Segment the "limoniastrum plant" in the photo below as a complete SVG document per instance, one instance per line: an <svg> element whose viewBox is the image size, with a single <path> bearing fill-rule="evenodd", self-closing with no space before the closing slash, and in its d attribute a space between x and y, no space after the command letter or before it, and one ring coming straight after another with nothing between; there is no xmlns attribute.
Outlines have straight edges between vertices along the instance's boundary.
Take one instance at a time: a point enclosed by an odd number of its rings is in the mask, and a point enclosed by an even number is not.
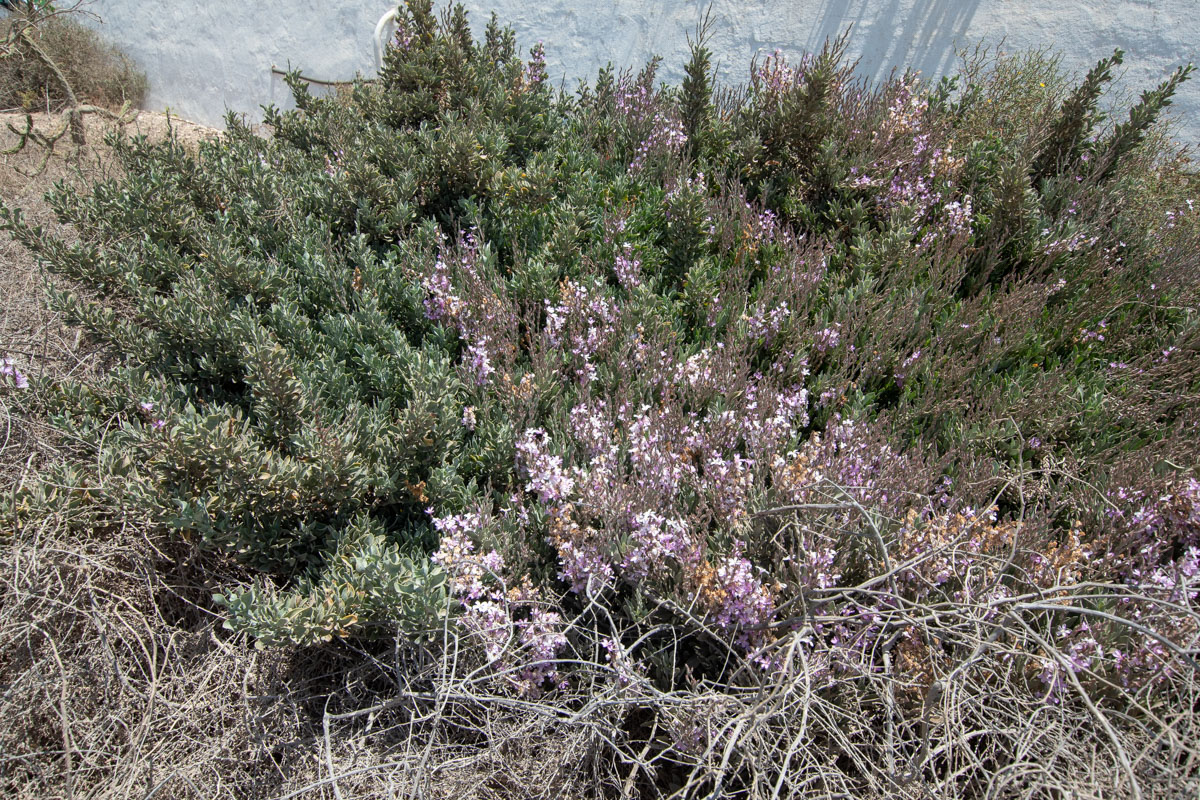
<svg viewBox="0 0 1200 800"><path fill-rule="evenodd" d="M454 630L497 685L530 698L568 690L588 652L617 686L680 686L698 678L735 685L802 668L814 690L841 696L846 678L899 670L909 701L1000 647L1008 677L1031 703L1063 703L1078 686L1168 688L1190 673L1200 539L1197 295L1196 174L1157 120L1192 67L1182 68L1123 112L1100 105L1120 51L1073 86L1046 56L975 54L957 78L930 85L911 73L874 85L855 77L839 40L795 63L777 54L756 61L743 88L716 88L702 36L679 88L658 83L655 60L638 73L605 71L569 93L551 86L540 44L525 59L495 17L477 42L460 6L438 17L427 0L404 5L380 74L332 97L316 97L294 76L295 110L266 109L264 136L231 115L225 135L191 152L173 142L115 139L122 174L83 191L60 186L51 200L81 238L63 241L5 208L3 226L60 277L52 301L112 354L112 371L98 382L0 383L61 429L68 462L4 503L17 528L54 508L96 531L129 518L233 557L250 577L215 594L229 625L266 645L399 636L432 645Z"/></svg>

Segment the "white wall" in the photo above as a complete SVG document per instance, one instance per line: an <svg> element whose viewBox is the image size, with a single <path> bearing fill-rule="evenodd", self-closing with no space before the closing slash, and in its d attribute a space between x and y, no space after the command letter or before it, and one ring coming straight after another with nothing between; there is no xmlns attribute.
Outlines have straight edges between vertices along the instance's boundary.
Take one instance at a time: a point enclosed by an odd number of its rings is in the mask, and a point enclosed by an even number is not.
<svg viewBox="0 0 1200 800"><path fill-rule="evenodd" d="M913 67L932 77L954 68L956 47L1003 40L1005 49L1053 47L1062 54L1065 68L1080 74L1118 45L1126 51L1124 87L1138 92L1158 82L1179 64L1200 59L1200 0L712 0L712 46L723 81L744 82L752 55L780 50L791 56L815 49L853 23L850 50L865 75L882 79L895 67ZM151 82L149 108L168 107L197 122L219 124L226 109L257 116L261 103L287 104L290 96L282 80L270 73L271 65L298 67L313 77L342 79L373 71L372 33L376 20L395 3L382 0L230 0L94 0L88 7L102 20L97 26L146 70ZM474 28L480 32L492 8L514 29L523 48L544 40L551 74L572 86L578 78L592 79L603 64L638 67L655 53L665 57L661 78L677 83L687 56L686 35L693 32L708 3L679 0L467 0ZM1200 145L1200 76L1183 87L1173 108L1181 139Z"/></svg>

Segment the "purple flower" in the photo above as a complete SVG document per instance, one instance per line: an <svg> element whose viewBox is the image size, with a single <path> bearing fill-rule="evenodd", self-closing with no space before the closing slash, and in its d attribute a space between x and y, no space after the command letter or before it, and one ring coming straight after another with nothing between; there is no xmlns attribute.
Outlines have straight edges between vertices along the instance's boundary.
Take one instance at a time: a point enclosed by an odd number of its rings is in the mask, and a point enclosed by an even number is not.
<svg viewBox="0 0 1200 800"><path fill-rule="evenodd" d="M463 626L475 634L483 646L489 664L495 664L502 659L513 638L513 622L506 608L498 602L486 600L470 604L466 609L462 619Z"/></svg>
<svg viewBox="0 0 1200 800"><path fill-rule="evenodd" d="M778 332L791 314L791 310L785 300L768 311L762 308L756 309L753 315L747 315L746 319L750 336L757 339L763 339L768 344Z"/></svg>
<svg viewBox="0 0 1200 800"><path fill-rule="evenodd" d="M543 44L540 40L531 50L531 57L527 67L527 77L531 86L536 86L544 82L547 76L545 60L545 49Z"/></svg>
<svg viewBox="0 0 1200 800"><path fill-rule="evenodd" d="M841 333L839 329L840 325L824 328L816 334L814 348L817 353L824 353L837 347L840 342Z"/></svg>
<svg viewBox="0 0 1200 800"><path fill-rule="evenodd" d="M543 662L553 660L561 650L567 646L567 641L562 632L562 620L558 613L537 608L531 611L529 619L517 623L520 630L520 641L527 649L533 660Z"/></svg>
<svg viewBox="0 0 1200 800"><path fill-rule="evenodd" d="M395 47L402 51L408 51L412 44L414 38L413 34L409 31L406 22L402 16L395 17L396 26L393 41Z"/></svg>
<svg viewBox="0 0 1200 800"><path fill-rule="evenodd" d="M144 414L149 416L157 406L153 401L144 401L138 404L139 410ZM151 427L156 430L162 429L165 425L165 421L161 418L153 418L151 421Z"/></svg>
<svg viewBox="0 0 1200 800"><path fill-rule="evenodd" d="M6 378L10 378L18 389L25 389L29 387L28 379L17 369L13 360L9 358L5 358L0 361L0 379Z"/></svg>
<svg viewBox="0 0 1200 800"><path fill-rule="evenodd" d="M454 293L449 276L449 267L440 257L436 262L434 272L425 279L424 286L428 294L424 301L426 317L431 320L438 321L445 319L456 320L463 304L460 298Z"/></svg>
<svg viewBox="0 0 1200 800"><path fill-rule="evenodd" d="M624 572L632 578L641 579L660 572L669 561L695 563L700 557L699 549L690 535L686 524L679 520L666 518L653 511L644 511L634 517L632 525L631 545L621 565Z"/></svg>
<svg viewBox="0 0 1200 800"><path fill-rule="evenodd" d="M774 609L774 600L769 591L755 575L755 567L742 555L745 545L741 541L735 542L734 551L719 564L716 570L717 583L724 590L722 602L715 612L715 620L719 626L726 629L750 627L761 625L768 621Z"/></svg>
<svg viewBox="0 0 1200 800"><path fill-rule="evenodd" d="M491 363L487 346L490 338L484 335L477 343L469 346L468 351L467 367L477 385L482 386L486 385L489 378L495 371Z"/></svg>
<svg viewBox="0 0 1200 800"><path fill-rule="evenodd" d="M625 687L633 684L639 679L641 670L640 665L632 659L623 646L614 638L605 638L600 643L608 655L608 661L613 670L621 687Z"/></svg>
<svg viewBox="0 0 1200 800"><path fill-rule="evenodd" d="M754 462L735 453L731 459L713 456L705 462L704 477L705 484L712 497L713 506L723 520L730 523L738 522L744 519L747 512L748 498L754 482L754 476L752 470Z"/></svg>
<svg viewBox="0 0 1200 800"><path fill-rule="evenodd" d="M482 528L484 523L482 515L475 513L450 515L433 519L433 524L442 537L438 549L430 559L447 573L451 592L463 599L465 604L489 594L488 584L500 580L505 566L503 557L493 550L482 556L477 555L472 535Z"/></svg>
<svg viewBox="0 0 1200 800"><path fill-rule="evenodd" d="M537 493L543 503L558 501L568 497L574 489L575 481L564 470L562 457L548 454L549 438L543 429L531 429L526 432L516 445L519 465L523 467L529 479L526 485L527 490Z"/></svg>
<svg viewBox="0 0 1200 800"><path fill-rule="evenodd" d="M590 543L578 544L572 541L563 541L557 544L557 548L561 570L558 574L558 578L571 583L571 590L576 593L596 594L605 586L613 581L615 574L612 566L602 554Z"/></svg>
<svg viewBox="0 0 1200 800"><path fill-rule="evenodd" d="M641 172L649 161L657 157L678 154L687 143L687 137L681 120L660 111L654 119L650 132L639 146L629 166L629 173L634 174Z"/></svg>
<svg viewBox="0 0 1200 800"><path fill-rule="evenodd" d="M641 281L641 262L633 253L631 245L627 243L622 246L622 250L615 256L614 271L622 287L629 291L640 285Z"/></svg>

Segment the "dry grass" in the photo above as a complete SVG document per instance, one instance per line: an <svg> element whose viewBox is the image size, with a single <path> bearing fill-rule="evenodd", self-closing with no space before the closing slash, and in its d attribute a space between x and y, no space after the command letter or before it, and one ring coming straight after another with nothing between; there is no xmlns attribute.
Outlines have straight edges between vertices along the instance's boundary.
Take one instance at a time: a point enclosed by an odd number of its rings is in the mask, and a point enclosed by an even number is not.
<svg viewBox="0 0 1200 800"><path fill-rule="evenodd" d="M967 630L962 641L976 643L966 658L952 659L898 647L895 659L923 659L940 678L936 691L902 673L852 677L816 691L797 648L788 667L761 685L737 689L699 684L686 691L663 692L644 680L617 687L603 658L584 652L571 690L535 703L514 699L449 645L435 659L408 645L358 653L345 646L263 652L225 634L208 607L208 579L229 569L223 562L197 560L181 546L163 550L129 526L104 541L66 540L49 523L5 549L1 582L0 671L4 676L3 714L11 722L0 731L0 783L12 797L133 798L442 798L684 796L940 797L1151 798L1179 800L1196 794L1196 682L1184 674L1174 690L1145 697L1150 706L1134 716L1105 707L1103 699L1069 691L1061 703L1041 702L1005 664L1033 646L1016 617L1007 620L1004 636L966 609L947 609L944 619L913 619L928 628Z"/></svg>
<svg viewBox="0 0 1200 800"><path fill-rule="evenodd" d="M102 39L100 34L77 21L72 15L82 11L80 2L70 7L59 7L57 12L30 25L28 14L14 13L0 20L0 41L11 38L10 31L29 28L29 36L53 62L79 98L101 107L116 109L127 103L136 108L141 105L148 90L148 79L128 57ZM10 109L58 111L70 103L67 93L52 69L31 50L27 39L15 39L9 57L0 59L0 108Z"/></svg>

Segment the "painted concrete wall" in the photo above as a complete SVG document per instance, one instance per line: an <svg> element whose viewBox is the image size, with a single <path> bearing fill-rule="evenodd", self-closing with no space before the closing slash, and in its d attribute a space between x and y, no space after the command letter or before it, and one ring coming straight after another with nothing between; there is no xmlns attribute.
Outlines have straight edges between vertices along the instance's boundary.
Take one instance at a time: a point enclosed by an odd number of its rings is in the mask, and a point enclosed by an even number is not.
<svg viewBox="0 0 1200 800"><path fill-rule="evenodd" d="M1139 91L1156 83L1182 62L1200 61L1200 0L712 0L712 46L722 81L744 82L752 56L780 50L792 57L815 49L853 23L849 46L864 75L882 79L895 67L912 67L933 78L955 68L956 49L985 40L1009 50L1052 47L1062 54L1065 68L1080 74L1116 46L1127 50L1124 88ZM227 109L257 117L260 104L287 105L291 95L271 67L292 65L315 77L342 79L374 71L372 33L377 19L395 3L385 0L196 0L95 0L88 6L100 19L96 26L144 67L151 81L149 108L168 106L188 119L218 125ZM544 40L551 75L572 87L579 78L591 80L603 64L638 67L654 54L665 57L660 77L677 83L687 56L687 35L693 32L708 3L682 0L466 0L478 33L492 10L513 27L523 48ZM1179 138L1200 145L1200 77L1185 85L1174 106Z"/></svg>

